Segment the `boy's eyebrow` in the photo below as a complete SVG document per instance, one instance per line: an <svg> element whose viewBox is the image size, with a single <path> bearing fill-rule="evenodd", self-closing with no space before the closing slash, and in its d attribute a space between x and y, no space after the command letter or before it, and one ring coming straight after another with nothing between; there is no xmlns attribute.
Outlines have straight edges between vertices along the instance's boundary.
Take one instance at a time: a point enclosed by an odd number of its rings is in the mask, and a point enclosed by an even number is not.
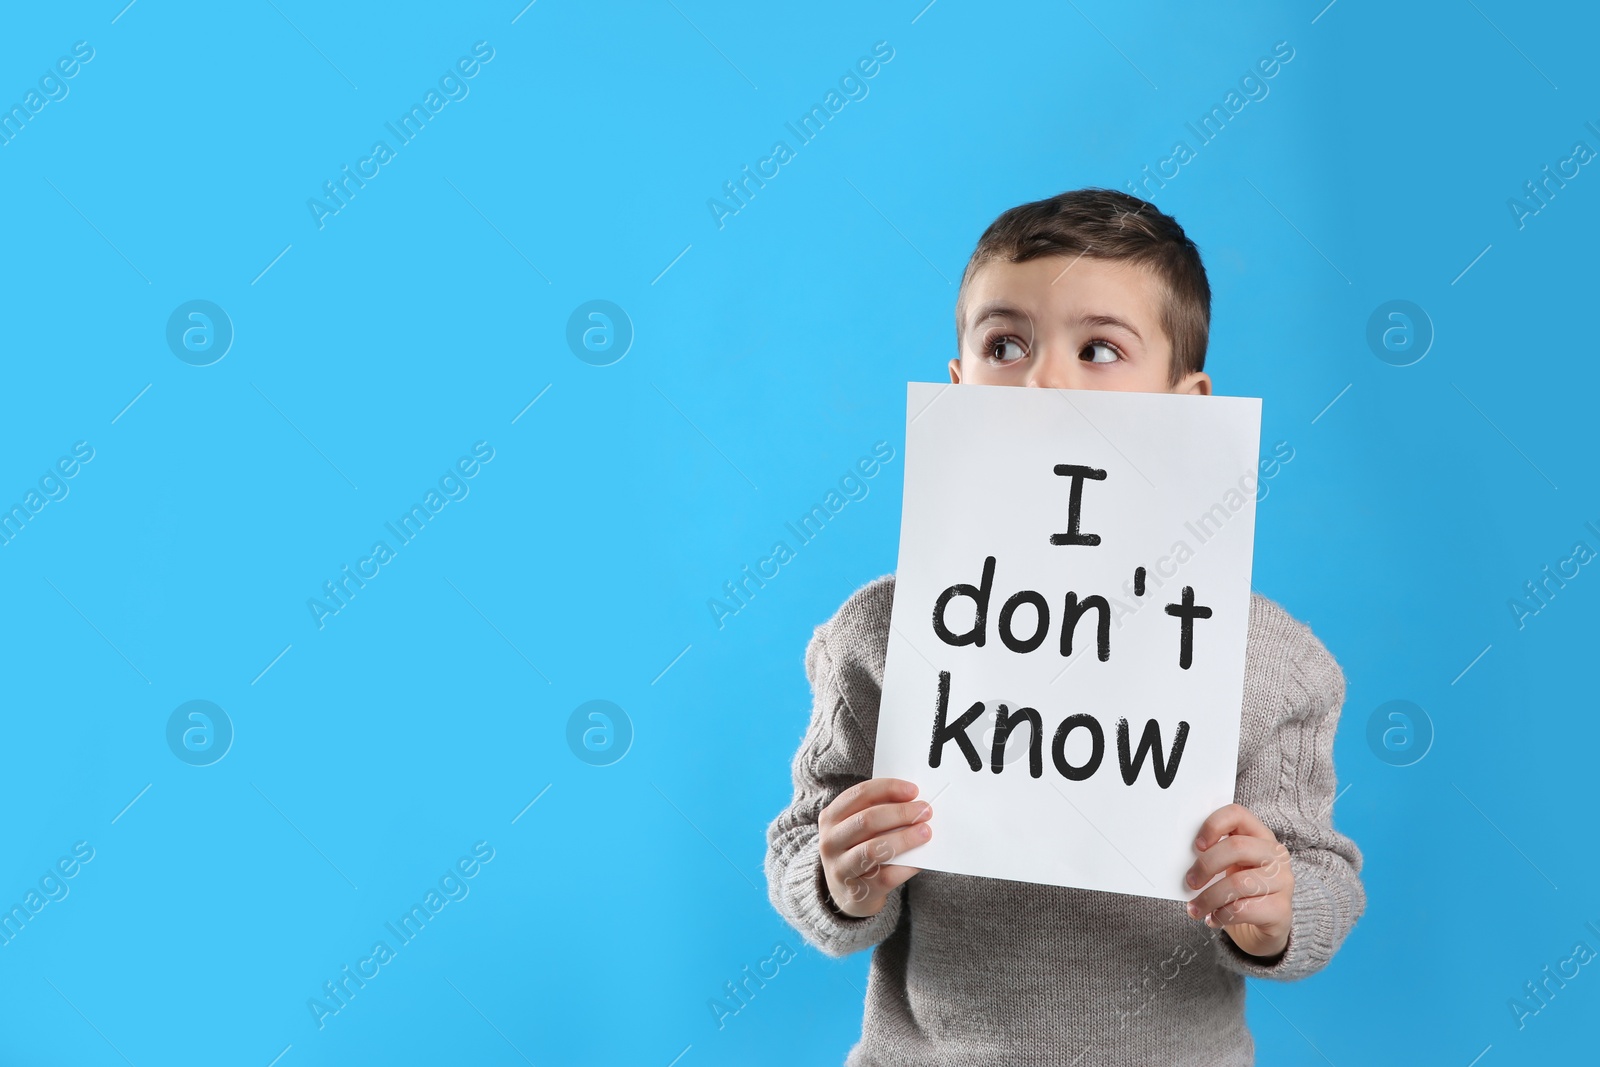
<svg viewBox="0 0 1600 1067"><path fill-rule="evenodd" d="M968 328L990 317L1001 317L1021 319L1032 319L1027 313L1007 304L993 301L974 310ZM1069 320L1078 325L1093 327L1116 327L1125 330L1143 342L1143 338L1138 330L1126 321L1113 315L1101 314L1085 314Z"/></svg>
<svg viewBox="0 0 1600 1067"><path fill-rule="evenodd" d="M1127 322L1114 316L1101 314L1082 315L1073 321L1083 325L1093 327L1100 327L1109 326L1123 329L1142 341L1142 336L1137 329Z"/></svg>
<svg viewBox="0 0 1600 1067"><path fill-rule="evenodd" d="M992 317L1004 317L1020 319L1032 319L1027 313L1010 305L998 302L990 302L974 310L969 323L969 328L979 322Z"/></svg>

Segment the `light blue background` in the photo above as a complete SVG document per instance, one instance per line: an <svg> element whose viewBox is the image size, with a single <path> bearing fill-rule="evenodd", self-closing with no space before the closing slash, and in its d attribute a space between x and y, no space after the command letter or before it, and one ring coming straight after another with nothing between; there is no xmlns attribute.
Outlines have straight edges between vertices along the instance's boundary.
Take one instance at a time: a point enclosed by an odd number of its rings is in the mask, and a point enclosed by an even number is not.
<svg viewBox="0 0 1600 1067"><path fill-rule="evenodd" d="M705 605L880 440L903 447L905 381L944 379L957 279L980 232L1005 207L1087 184L1124 188L1281 40L1295 57L1154 199L1201 245L1215 293L1209 369L1222 393L1264 397L1263 440L1295 449L1260 505L1254 585L1312 626L1347 672L1336 821L1364 850L1369 909L1329 969L1295 986L1251 983L1249 1020L1265 1063L1549 1064L1591 1050L1600 979L1588 966L1520 1030L1507 1002L1600 926L1593 841L1597 576L1587 567L1520 631L1506 602L1600 523L1593 449L1595 250L1600 177L1588 166L1520 230L1506 202L1600 123L1592 49L1600 21L1571 3L1528 11L1504 1L1191 5L901 3L804 5L499 3L333 6L283 0L212 5L115 0L12 10L0 39L0 102L17 101L79 39L95 56L0 154L5 227L0 503L13 504L79 439L96 455L0 554L6 616L0 903L16 901L79 839L96 855L0 954L3 1064L653 1063L838 1063L858 1033L868 954L832 961L804 944L767 903L764 829L790 796L789 764L811 711L801 658L808 636L854 588L896 565L899 460L721 630ZM496 450L469 487L320 631L305 605L481 439ZM306 1005L480 839L496 850L469 887L320 1031ZM706 204L880 40L895 50L868 88L720 230ZM320 231L305 204L481 39L495 58ZM167 316L191 298L226 308L237 336L220 363L193 368L166 348ZM637 334L625 359L595 368L567 349L567 316L591 298L625 307ZM166 747L167 716L194 698L224 707L237 735L220 763L191 768ZM1391 298L1421 304L1437 333L1426 359L1394 368L1367 347L1367 317ZM1367 746L1367 717L1393 698L1424 707L1437 736L1421 763L1390 767ZM566 746L567 716L592 698L622 706L636 734L619 763L589 767ZM707 1003L782 940L799 955L721 1030Z"/></svg>

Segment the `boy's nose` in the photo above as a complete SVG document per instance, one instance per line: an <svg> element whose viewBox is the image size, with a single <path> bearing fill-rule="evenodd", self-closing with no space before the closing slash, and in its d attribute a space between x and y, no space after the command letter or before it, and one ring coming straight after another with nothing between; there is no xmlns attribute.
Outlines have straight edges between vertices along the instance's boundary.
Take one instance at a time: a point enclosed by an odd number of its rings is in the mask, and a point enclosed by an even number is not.
<svg viewBox="0 0 1600 1067"><path fill-rule="evenodd" d="M1071 368L1058 360L1042 359L1033 366L1026 383L1026 387L1053 388L1073 388Z"/></svg>

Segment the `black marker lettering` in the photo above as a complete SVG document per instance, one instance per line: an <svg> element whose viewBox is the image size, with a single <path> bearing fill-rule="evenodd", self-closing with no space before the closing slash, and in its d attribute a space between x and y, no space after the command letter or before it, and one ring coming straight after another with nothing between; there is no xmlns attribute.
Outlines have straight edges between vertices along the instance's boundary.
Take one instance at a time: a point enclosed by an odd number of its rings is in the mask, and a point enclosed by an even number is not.
<svg viewBox="0 0 1600 1067"><path fill-rule="evenodd" d="M1044 596L1031 590L1022 590L1007 600L1001 611L998 622L998 631L1003 644L1011 651L1021 653L1031 652L1040 646L1045 640L1049 626L1049 611ZM1019 640L1012 632L1011 622L1015 610L1024 603L1032 605L1036 613L1036 629L1032 636Z"/></svg>
<svg viewBox="0 0 1600 1067"><path fill-rule="evenodd" d="M957 741L972 770L979 771L983 763L965 730L980 717L984 709L983 702L977 702L953 724L946 726L950 680L950 671L940 671L939 676L936 712L929 758L929 766L935 768L940 767L943 744L953 738Z"/></svg>
<svg viewBox="0 0 1600 1067"><path fill-rule="evenodd" d="M1181 618L1180 633L1180 648L1179 665L1181 669L1189 669L1192 663L1193 635L1193 622L1195 618L1203 619L1210 618L1213 613L1210 607L1195 604L1194 591L1191 586L1183 586L1182 604L1168 604L1165 608L1166 614Z"/></svg>
<svg viewBox="0 0 1600 1067"><path fill-rule="evenodd" d="M1136 753L1130 754L1130 731L1128 719L1122 717L1118 724L1118 753L1122 776L1126 785L1132 786L1138 778L1148 752L1153 773L1160 788L1167 789L1174 779L1189 731L1189 723L1180 720L1169 756L1163 761L1161 753L1160 726L1154 719L1148 720Z"/></svg>
<svg viewBox="0 0 1600 1067"><path fill-rule="evenodd" d="M993 581L995 566L995 556L987 556L984 563L981 585L977 587L963 583L953 585L942 592L935 602L932 619L934 632L942 641L953 646L974 645L982 648L985 643L986 618ZM951 632L944 622L945 609L950 600L957 596L971 597L975 602L976 608L973 628L965 634L957 635Z"/></svg>
<svg viewBox="0 0 1600 1067"><path fill-rule="evenodd" d="M1098 609L1097 634L1097 652L1099 660L1103 662L1109 659L1110 627L1110 608L1105 596L1091 595L1080 602L1075 592L1066 594L1059 654L1068 658L1072 653L1073 638L1078 621L1091 609Z"/></svg>
<svg viewBox="0 0 1600 1067"><path fill-rule="evenodd" d="M1055 545L1073 545L1096 546L1101 543L1100 535L1080 533L1080 526L1083 483L1084 479L1105 480L1107 476L1106 470L1070 464L1056 464L1053 469L1055 474L1072 478L1069 500L1069 527L1067 533L1050 534L1050 544Z"/></svg>
<svg viewBox="0 0 1600 1067"><path fill-rule="evenodd" d="M1052 755L1056 768L1063 777L1073 781L1081 781L1090 777L1098 768L1102 760L1105 746L1103 731L1098 721L1090 715L1080 713L1069 716L1062 721L1055 733L1052 746ZM1082 766L1075 767L1066 760L1065 753L1066 739L1072 730L1080 726L1090 730L1092 748L1089 758Z"/></svg>
<svg viewBox="0 0 1600 1067"><path fill-rule="evenodd" d="M1037 778L1042 776L1042 722L1039 712L1032 708L1021 708L1009 713L1004 704L999 704L997 709L995 730L991 756L991 770L997 774L1003 770L1005 750L1010 734L1019 721L1026 722L1031 726L1029 745L1029 770L1032 777Z"/></svg>

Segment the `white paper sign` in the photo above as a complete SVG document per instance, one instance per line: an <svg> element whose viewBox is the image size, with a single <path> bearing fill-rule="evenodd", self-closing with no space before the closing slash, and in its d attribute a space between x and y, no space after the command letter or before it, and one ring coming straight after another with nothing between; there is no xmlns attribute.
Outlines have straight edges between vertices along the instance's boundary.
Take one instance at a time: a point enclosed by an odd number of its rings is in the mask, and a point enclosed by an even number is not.
<svg viewBox="0 0 1600 1067"><path fill-rule="evenodd" d="M893 860L921 868L1178 900L1195 896L1183 883L1202 820L1234 797L1249 612L1261 401L1256 398L909 383L901 540L873 775L911 780L933 807L932 839ZM1001 706L1009 724L995 761Z"/></svg>

